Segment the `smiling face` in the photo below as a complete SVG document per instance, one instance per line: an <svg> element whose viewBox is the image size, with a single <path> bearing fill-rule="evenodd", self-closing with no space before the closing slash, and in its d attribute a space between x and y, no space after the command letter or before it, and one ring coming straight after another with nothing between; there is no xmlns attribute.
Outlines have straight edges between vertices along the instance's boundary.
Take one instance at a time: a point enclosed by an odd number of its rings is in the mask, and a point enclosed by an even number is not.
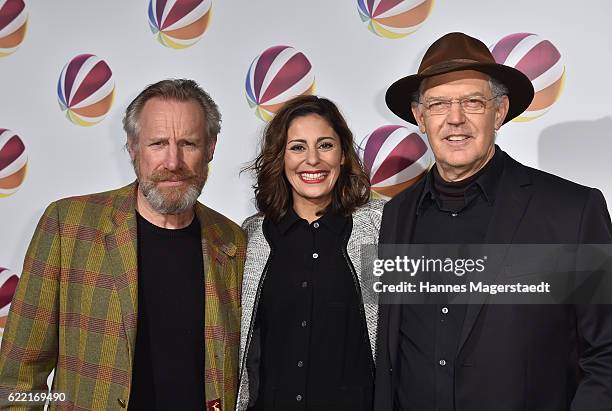
<svg viewBox="0 0 612 411"><path fill-rule="evenodd" d="M153 98L146 102L139 116L139 126L140 130L137 142L129 148L138 181L138 190L154 212L165 215L181 214L191 210L201 192L207 176L208 163L212 158L215 143L207 145L204 138L205 122L201 107L194 101L176 101L157 98Z"/></svg>
<svg viewBox="0 0 612 411"><path fill-rule="evenodd" d="M287 133L287 140L284 155L284 169L285 175L291 186L295 211L304 206L313 205L321 209L325 207L331 202L333 189L340 174L342 165L344 161L340 139L327 121L317 114L310 114L296 118L290 123Z"/></svg>
<svg viewBox="0 0 612 411"><path fill-rule="evenodd" d="M502 124L508 110L508 97L503 95L499 106L494 99L487 102L484 113L476 114L465 113L459 103L453 102L447 114L432 114L425 109L423 104L413 103L412 110L421 132L426 133L436 160L436 165L441 176L448 181L456 181L464 179L472 175L482 168L493 156L495 148L495 132ZM472 97L488 100L493 97L488 75L475 71L467 70L438 75L424 80L421 102L429 102L439 100L456 100Z"/></svg>

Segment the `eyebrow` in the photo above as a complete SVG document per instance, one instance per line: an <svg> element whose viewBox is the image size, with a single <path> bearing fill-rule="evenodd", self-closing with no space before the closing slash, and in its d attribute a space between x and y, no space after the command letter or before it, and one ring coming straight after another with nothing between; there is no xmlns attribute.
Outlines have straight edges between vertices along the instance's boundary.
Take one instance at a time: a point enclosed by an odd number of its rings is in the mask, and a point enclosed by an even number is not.
<svg viewBox="0 0 612 411"><path fill-rule="evenodd" d="M486 97L483 93L479 92L473 92L475 93L471 93L455 98L461 99L473 97ZM447 96L429 96L431 97L427 97L424 99L428 101L433 100L450 100L451 98Z"/></svg>
<svg viewBox="0 0 612 411"><path fill-rule="evenodd" d="M307 141L305 139L301 139L298 138L296 139L289 140L288 139L287 144L297 142L303 143L307 144ZM323 136L317 138L317 143L321 141L329 139L334 140L334 137L332 136Z"/></svg>
<svg viewBox="0 0 612 411"><path fill-rule="evenodd" d="M168 141L172 138L171 137L165 136L148 136L150 137L145 137L144 140L148 140L150 142L163 142ZM185 141L189 142L196 143L201 140L201 139L196 136L193 137L187 136L183 137L180 137L175 140L178 142Z"/></svg>

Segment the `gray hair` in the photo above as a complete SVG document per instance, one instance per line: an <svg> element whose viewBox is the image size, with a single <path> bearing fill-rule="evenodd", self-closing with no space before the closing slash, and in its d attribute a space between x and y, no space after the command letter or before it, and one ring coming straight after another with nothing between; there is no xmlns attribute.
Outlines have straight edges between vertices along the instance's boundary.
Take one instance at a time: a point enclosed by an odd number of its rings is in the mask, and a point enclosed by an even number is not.
<svg viewBox="0 0 612 411"><path fill-rule="evenodd" d="M206 121L205 140L209 144L216 142L221 126L221 115L216 104L207 92L202 89L195 81L187 79L166 79L150 85L145 88L127 107L123 120L123 127L127 135L126 148L131 149L138 141L140 131L139 118L141 112L147 101L153 98L158 98L183 102L192 100L196 102L200 105Z"/></svg>
<svg viewBox="0 0 612 411"><path fill-rule="evenodd" d="M488 75L490 88L493 96L496 96L495 103L498 108L501 103L504 95L508 96L509 92L507 86L498 80ZM411 98L411 102L419 103L422 99L424 90L424 85L425 81L421 81L419 86L418 91L414 92Z"/></svg>
<svg viewBox="0 0 612 411"><path fill-rule="evenodd" d="M508 96L509 91L506 85L494 78L489 76L489 82L491 91L493 96L496 96L495 101L496 106L499 107L502 102L504 96Z"/></svg>

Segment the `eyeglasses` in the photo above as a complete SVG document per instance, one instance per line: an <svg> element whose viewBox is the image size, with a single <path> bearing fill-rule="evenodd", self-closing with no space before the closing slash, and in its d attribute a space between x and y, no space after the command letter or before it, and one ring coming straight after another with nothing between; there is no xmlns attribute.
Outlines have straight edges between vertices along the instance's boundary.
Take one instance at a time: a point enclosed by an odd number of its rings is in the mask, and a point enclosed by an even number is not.
<svg viewBox="0 0 612 411"><path fill-rule="evenodd" d="M427 112L431 115L442 115L448 113L453 103L458 103L464 113L473 114L481 114L485 112L487 102L488 102L500 96L497 95L487 99L480 97L468 97L459 99L443 100L432 100L418 103L423 105Z"/></svg>

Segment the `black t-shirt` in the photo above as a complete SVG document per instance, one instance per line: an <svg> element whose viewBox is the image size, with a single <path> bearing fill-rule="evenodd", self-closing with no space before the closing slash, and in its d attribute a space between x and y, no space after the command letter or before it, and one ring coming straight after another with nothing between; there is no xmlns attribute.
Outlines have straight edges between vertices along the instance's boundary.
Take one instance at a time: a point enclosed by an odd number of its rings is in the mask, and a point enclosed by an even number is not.
<svg viewBox="0 0 612 411"><path fill-rule="evenodd" d="M200 227L196 217L188 227L173 230L157 227L137 214L138 246L138 301L137 332L132 374L132 385L129 404L129 410L188 410L205 409L204 378L204 277Z"/></svg>

